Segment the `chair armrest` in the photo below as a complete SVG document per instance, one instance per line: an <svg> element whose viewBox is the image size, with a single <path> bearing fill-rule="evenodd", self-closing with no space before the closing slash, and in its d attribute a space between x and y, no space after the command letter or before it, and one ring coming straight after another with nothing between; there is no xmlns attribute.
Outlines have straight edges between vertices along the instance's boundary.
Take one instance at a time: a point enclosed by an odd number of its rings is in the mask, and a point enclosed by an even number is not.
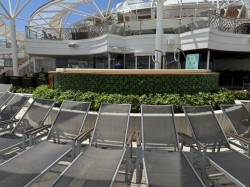
<svg viewBox="0 0 250 187"><path fill-rule="evenodd" d="M128 147L131 143L133 138L133 137L135 133L135 131L134 131L132 132L131 132L126 143Z"/></svg>
<svg viewBox="0 0 250 187"><path fill-rule="evenodd" d="M141 144L139 136L139 131L136 131L135 135L137 146L141 146Z"/></svg>
<svg viewBox="0 0 250 187"><path fill-rule="evenodd" d="M20 119L11 119L13 120L8 120L2 121L1 120L0 125L6 125L6 124L18 122Z"/></svg>
<svg viewBox="0 0 250 187"><path fill-rule="evenodd" d="M46 125L35 128L32 128L23 132L23 134L29 134L34 131L42 128L45 126L51 126L51 124Z"/></svg>
<svg viewBox="0 0 250 187"><path fill-rule="evenodd" d="M183 133L178 132L178 135L189 145L187 146L193 147L193 145L190 139L186 137Z"/></svg>
<svg viewBox="0 0 250 187"><path fill-rule="evenodd" d="M82 132L73 139L75 141L81 141L81 140L92 132L94 128L90 128Z"/></svg>
<svg viewBox="0 0 250 187"><path fill-rule="evenodd" d="M225 132L226 135L232 137L236 139L238 139L238 140L250 145L250 140L246 138L230 132Z"/></svg>
<svg viewBox="0 0 250 187"><path fill-rule="evenodd" d="M179 133L181 132L177 133L182 137L184 137L194 142L198 145L204 149L206 148L206 145L202 143L190 136L184 133Z"/></svg>
<svg viewBox="0 0 250 187"><path fill-rule="evenodd" d="M39 132L49 128L52 126L50 125L46 125L39 127L28 130L24 132L24 134L28 134L33 135L39 133Z"/></svg>

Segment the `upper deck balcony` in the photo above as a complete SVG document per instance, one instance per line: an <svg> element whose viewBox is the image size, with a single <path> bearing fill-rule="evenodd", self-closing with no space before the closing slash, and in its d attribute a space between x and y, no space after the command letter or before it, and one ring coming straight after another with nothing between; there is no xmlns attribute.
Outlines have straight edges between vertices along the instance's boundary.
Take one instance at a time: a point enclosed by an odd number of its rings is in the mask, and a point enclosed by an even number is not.
<svg viewBox="0 0 250 187"><path fill-rule="evenodd" d="M108 21L94 25L86 27L74 28L52 28L26 27L26 39L49 40L79 40L95 38L105 34L111 34L123 36L143 35L148 34L155 34L156 30L156 19L144 19L142 20L137 20L124 22L112 21ZM220 31L228 33L237 34L250 34L250 19L236 19L223 17L211 11L205 11L186 17L180 18L164 19L163 22L164 34L179 34L205 28L211 28Z"/></svg>

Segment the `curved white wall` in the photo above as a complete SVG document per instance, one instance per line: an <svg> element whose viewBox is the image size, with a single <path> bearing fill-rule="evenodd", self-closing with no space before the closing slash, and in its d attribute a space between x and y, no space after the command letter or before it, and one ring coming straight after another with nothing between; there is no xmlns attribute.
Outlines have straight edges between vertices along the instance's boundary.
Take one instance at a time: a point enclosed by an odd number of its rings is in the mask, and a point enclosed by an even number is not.
<svg viewBox="0 0 250 187"><path fill-rule="evenodd" d="M40 40L26 39L25 42L26 53L30 54L43 55L74 55L95 54L102 53L107 51L111 52L124 53L151 53L155 48L155 35L140 35L125 37L115 35L111 34L107 34L93 39L77 40ZM177 47L179 47L179 40L178 42L179 35L163 35L163 42L162 47L163 51L173 51ZM77 43L79 47L69 47L68 44L71 43ZM176 44L167 45L169 39Z"/></svg>
<svg viewBox="0 0 250 187"><path fill-rule="evenodd" d="M103 53L109 51L109 52L124 53L147 54L151 54L155 47L155 34L143 35L138 35L126 37L119 36L111 34L106 34L96 38L91 39L79 40L40 40L26 39L25 41L26 53L30 54L41 55L82 55ZM250 51L250 35L237 34L221 32L210 28L201 29L193 31L180 34L164 34L162 40L162 48L164 52L169 52L174 51L175 48L180 47L184 50L207 49L226 51ZM71 43L77 43L79 47L69 47L68 44Z"/></svg>
<svg viewBox="0 0 250 187"><path fill-rule="evenodd" d="M181 34L180 33L181 48L184 50L206 49L218 50L223 51L228 51L249 52L250 50L250 35L243 34L239 34L227 33L219 31L210 28L207 28L198 30Z"/></svg>

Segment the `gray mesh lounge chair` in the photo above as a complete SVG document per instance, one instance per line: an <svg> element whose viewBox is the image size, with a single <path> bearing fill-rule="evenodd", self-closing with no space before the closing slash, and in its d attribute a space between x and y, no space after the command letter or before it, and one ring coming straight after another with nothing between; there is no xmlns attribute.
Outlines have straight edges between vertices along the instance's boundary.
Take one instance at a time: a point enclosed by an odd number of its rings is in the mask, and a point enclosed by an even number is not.
<svg viewBox="0 0 250 187"><path fill-rule="evenodd" d="M195 30L199 29L195 24L194 22L187 24L190 30Z"/></svg>
<svg viewBox="0 0 250 187"><path fill-rule="evenodd" d="M8 91L12 86L12 84L0 84L0 93L3 93Z"/></svg>
<svg viewBox="0 0 250 187"><path fill-rule="evenodd" d="M202 19L197 21L196 22L200 29L203 28L207 28L206 22Z"/></svg>
<svg viewBox="0 0 250 187"><path fill-rule="evenodd" d="M187 29L186 25L182 25L180 28L181 33L189 32L188 27Z"/></svg>
<svg viewBox="0 0 250 187"><path fill-rule="evenodd" d="M145 176L146 186L154 187L170 187L175 186L182 187L188 187L205 186L201 180L198 176L191 164L183 153L179 148L179 143L177 135L177 131L174 116L173 107L169 105L159 105L155 106L151 105L141 105L142 135L142 156L143 168L145 172ZM137 167L137 172L139 169ZM139 179L137 176L137 180Z"/></svg>
<svg viewBox="0 0 250 187"><path fill-rule="evenodd" d="M0 153L3 153L15 147L20 146L23 144L23 148L25 148L26 144L26 139L24 138L22 142L22 137L21 134L25 134L25 136L23 135L23 137L29 136L30 136L30 146L32 143L33 136L29 134L35 129L33 128L39 128L37 127L42 126L48 114L54 105L56 100L40 99L37 98L32 102L27 110L20 120L18 122L16 126L12 129L10 133L5 133L7 134L0 135ZM50 125L46 125L43 127L50 127ZM43 129L46 130L46 128Z"/></svg>
<svg viewBox="0 0 250 187"><path fill-rule="evenodd" d="M250 137L249 127L250 125L250 115L246 108L243 104L229 104L225 105L220 105L220 107L230 123L234 133L230 132L225 132L225 134L229 137L238 139L241 143L241 145L238 144L230 140L230 138L228 139L230 143L234 145L247 151L247 155L250 156L250 152L249 145L241 141L241 139L246 139L244 140L249 141Z"/></svg>
<svg viewBox="0 0 250 187"><path fill-rule="evenodd" d="M184 106L183 108L191 130L193 138L187 135L191 141L195 141L199 143L199 147L203 150L202 154L206 156L208 161L216 168L226 176L238 186L250 186L250 174L249 170L250 166L250 158L232 149L231 148L225 135L217 119L211 106ZM225 148L225 151L221 151L221 148ZM203 161L203 169L206 165ZM205 175L204 170L203 171L203 175Z"/></svg>
<svg viewBox="0 0 250 187"><path fill-rule="evenodd" d="M131 106L129 104L125 105L113 104L102 104L99 111L94 130L92 139L89 146L82 152L79 155L73 162L59 177L51 186L72 186L101 187L112 186L113 184L120 165L126 151L125 144L126 137L129 119L130 110Z"/></svg>
<svg viewBox="0 0 250 187"><path fill-rule="evenodd" d="M0 130L0 132L7 131L13 128L13 123L17 122L20 120L15 118L18 113L23 107L27 102L29 99L29 97L17 95L15 95L7 105L0 113L0 128L2 128L2 130ZM9 126L11 128L6 128Z"/></svg>
<svg viewBox="0 0 250 187"><path fill-rule="evenodd" d="M112 34L114 34L116 32L117 28L117 26L113 25L112 26L109 33Z"/></svg>
<svg viewBox="0 0 250 187"><path fill-rule="evenodd" d="M57 163L72 150L72 141L73 137L77 135L81 132L83 125L85 119L90 106L90 102L84 102L64 101L61 106L56 118L46 140L34 146L18 155L14 157L8 161L0 165L0 186L10 187L23 186L30 186L37 180L41 177L52 167Z"/></svg>

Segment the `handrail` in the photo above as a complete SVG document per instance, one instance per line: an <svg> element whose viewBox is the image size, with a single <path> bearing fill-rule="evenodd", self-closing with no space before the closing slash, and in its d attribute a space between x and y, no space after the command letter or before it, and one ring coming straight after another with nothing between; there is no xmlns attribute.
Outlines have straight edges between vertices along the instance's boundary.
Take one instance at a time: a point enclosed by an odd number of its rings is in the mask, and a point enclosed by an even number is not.
<svg viewBox="0 0 250 187"><path fill-rule="evenodd" d="M174 61L168 62L166 62L165 54L164 56L164 53L160 50L156 50L158 49L153 50L152 55L152 59L154 63L158 63L161 67L161 63L155 60L154 55L155 57L155 52L159 52L161 53L163 58L163 63L165 61L167 66L168 65L174 62L177 62L178 64L178 69L181 69L181 64L179 60L177 60L176 56L177 50L180 51L182 51L182 53L185 59L186 59L186 56L183 50L179 48L176 48L174 52ZM166 64L164 63L163 64L163 66ZM163 68L164 69L166 67L163 67Z"/></svg>
<svg viewBox="0 0 250 187"><path fill-rule="evenodd" d="M163 62L165 62L165 56L164 56L164 53L161 50L157 50L157 49L153 50L153 52L152 52L152 59L154 63L158 63L160 66L161 67L161 62L159 62L154 59L155 52L160 52L162 54L162 57L163 57ZM164 63L163 63L163 66L164 66ZM164 68L164 67L163 68Z"/></svg>

